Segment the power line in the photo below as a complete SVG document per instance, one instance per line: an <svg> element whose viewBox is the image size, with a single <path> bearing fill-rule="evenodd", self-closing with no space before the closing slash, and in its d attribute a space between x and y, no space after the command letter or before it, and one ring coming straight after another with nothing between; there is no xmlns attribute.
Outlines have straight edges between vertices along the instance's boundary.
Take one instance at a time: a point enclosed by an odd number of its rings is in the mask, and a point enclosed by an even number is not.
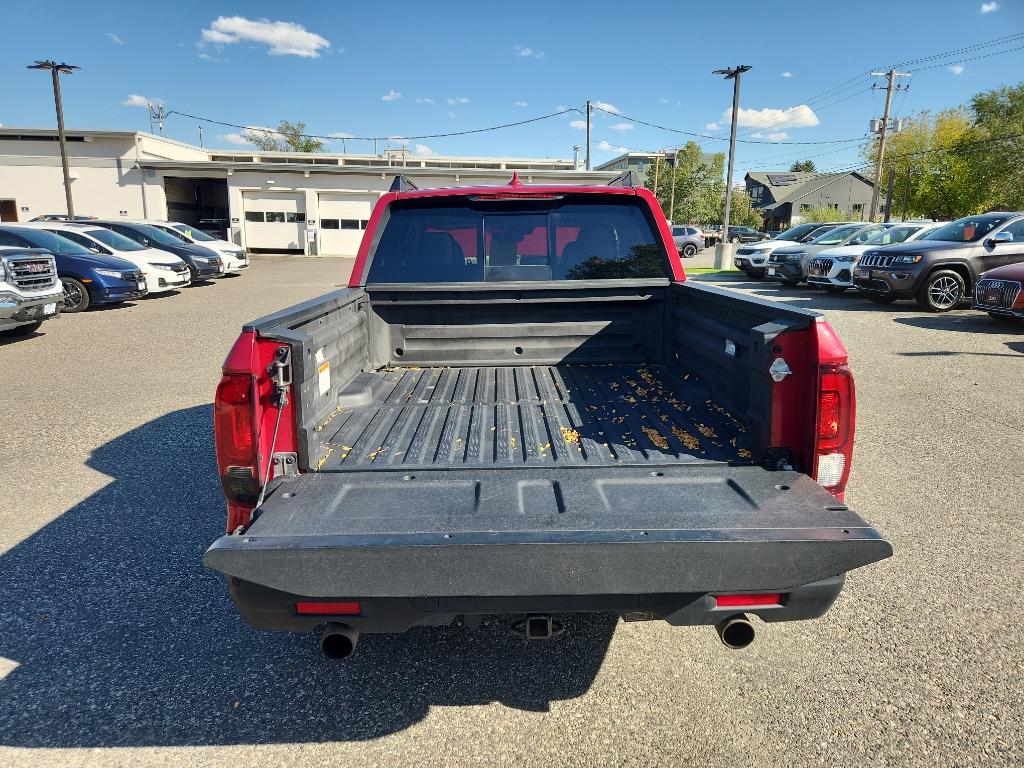
<svg viewBox="0 0 1024 768"><path fill-rule="evenodd" d="M1024 50L1024 46L1021 46L967 58L959 58L952 60L952 64L956 64L964 62L974 61L1004 54L1016 51ZM923 67L914 68L917 72L926 70L951 66L951 61L945 61L940 63Z"/></svg>
<svg viewBox="0 0 1024 768"><path fill-rule="evenodd" d="M372 141L433 139L476 134L524 125L572 113L582 114L582 110L575 108L567 108L560 111L523 120L482 128L442 133L417 135L365 136L346 136L344 140ZM176 115L216 125L249 131L276 134L276 130L272 128L261 128L212 119L187 113L177 110L167 111L166 116ZM338 140L336 136L302 133L297 135L304 138L331 140Z"/></svg>
<svg viewBox="0 0 1024 768"><path fill-rule="evenodd" d="M1019 32L1008 35L961 48L901 62L892 66L897 67L908 67L915 64L936 59L954 57L959 54L991 47L995 47L1022 39L1024 39L1024 32Z"/></svg>
<svg viewBox="0 0 1024 768"><path fill-rule="evenodd" d="M715 136L682 130L646 121L618 112L603 109L595 105L592 109L632 122L649 127L674 133L702 139L729 142L728 138ZM738 140L743 143L754 144L793 145L810 145L833 144L852 141L854 139L847 139L820 141L806 141L802 142L759 140Z"/></svg>

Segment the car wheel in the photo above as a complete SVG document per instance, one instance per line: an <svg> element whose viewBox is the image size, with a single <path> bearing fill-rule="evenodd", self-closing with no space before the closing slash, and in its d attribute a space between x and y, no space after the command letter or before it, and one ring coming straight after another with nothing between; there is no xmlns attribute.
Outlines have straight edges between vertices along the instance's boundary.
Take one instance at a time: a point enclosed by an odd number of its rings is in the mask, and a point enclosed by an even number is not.
<svg viewBox="0 0 1024 768"><path fill-rule="evenodd" d="M954 309L963 301L965 293L964 279L956 272L949 270L937 270L929 275L918 292L917 301L922 308L932 312L945 312Z"/></svg>
<svg viewBox="0 0 1024 768"><path fill-rule="evenodd" d="M847 286L828 285L824 286L824 287L827 292L831 294L836 294L836 295L844 293L847 289Z"/></svg>
<svg viewBox="0 0 1024 768"><path fill-rule="evenodd" d="M86 286L81 282L73 278L61 278L64 295L62 302L62 311L70 313L80 312L86 310L90 305L90 297Z"/></svg>
<svg viewBox="0 0 1024 768"><path fill-rule="evenodd" d="M38 321L14 327L1 332L0 334L9 337L19 337L28 336L36 332L42 326L42 321Z"/></svg>
<svg viewBox="0 0 1024 768"><path fill-rule="evenodd" d="M896 297L886 294L867 294L867 298L874 303L884 305L890 304L896 301Z"/></svg>
<svg viewBox="0 0 1024 768"><path fill-rule="evenodd" d="M697 249L695 245L691 243L687 243L682 249L681 253L684 258L691 258L695 256L697 252Z"/></svg>

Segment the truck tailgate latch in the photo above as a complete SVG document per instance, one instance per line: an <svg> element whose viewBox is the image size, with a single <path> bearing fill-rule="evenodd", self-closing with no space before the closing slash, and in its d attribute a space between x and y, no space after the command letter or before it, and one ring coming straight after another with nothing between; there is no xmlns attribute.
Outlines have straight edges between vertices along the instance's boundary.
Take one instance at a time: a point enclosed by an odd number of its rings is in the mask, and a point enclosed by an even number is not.
<svg viewBox="0 0 1024 768"><path fill-rule="evenodd" d="M769 372L773 380L778 383L784 380L789 375L793 373L784 358L779 357L774 360L769 369Z"/></svg>

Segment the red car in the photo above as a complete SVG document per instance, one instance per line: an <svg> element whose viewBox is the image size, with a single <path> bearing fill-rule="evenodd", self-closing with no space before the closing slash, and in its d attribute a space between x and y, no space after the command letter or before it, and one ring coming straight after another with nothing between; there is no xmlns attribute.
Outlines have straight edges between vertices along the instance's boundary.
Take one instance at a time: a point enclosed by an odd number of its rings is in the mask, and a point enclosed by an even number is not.
<svg viewBox="0 0 1024 768"><path fill-rule="evenodd" d="M1024 320L1024 262L1002 266L983 273L976 286L973 307L978 310L986 312L996 320L1013 319Z"/></svg>

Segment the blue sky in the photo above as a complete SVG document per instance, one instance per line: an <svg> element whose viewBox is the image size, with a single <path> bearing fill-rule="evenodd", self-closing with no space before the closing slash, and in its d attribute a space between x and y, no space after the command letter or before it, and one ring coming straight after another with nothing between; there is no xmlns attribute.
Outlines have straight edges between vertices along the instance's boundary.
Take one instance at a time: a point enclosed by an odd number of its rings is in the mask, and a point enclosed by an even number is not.
<svg viewBox="0 0 1024 768"><path fill-rule="evenodd" d="M755 67L742 80L740 138L767 143L739 145L737 169L785 168L795 159L812 156L820 169L857 164L857 143L786 146L785 141L825 142L864 136L868 118L881 113L883 92L869 90L870 79L857 80L829 96L811 99L869 70L1024 32L1024 0L842 3L526 2L513 3L248 3L204 2L93 4L4 3L3 15L8 32L0 49L0 125L47 128L54 124L52 96L45 74L23 68L37 58L60 58L83 68L62 82L68 127L147 129L146 108L132 105L132 95L162 100L167 108L245 125L276 125L280 119L304 120L312 134L411 136L474 129L582 106L588 98L632 118L726 139L731 87L710 70L743 63ZM893 100L897 116L961 105L978 91L1024 80L1024 49L984 58L977 56L1024 45L1021 40L911 66L910 89ZM409 146L421 153L569 157L584 133L572 124L583 116L571 113L525 126L461 137L409 140ZM595 114L593 161L609 160L623 147L646 150L682 144L689 137L639 125L617 115ZM169 137L197 143L197 122L173 115L165 125ZM207 124L206 145L229 147L239 131ZM726 147L724 140L700 139L709 151ZM348 151L368 151L372 144L349 141Z"/></svg>

